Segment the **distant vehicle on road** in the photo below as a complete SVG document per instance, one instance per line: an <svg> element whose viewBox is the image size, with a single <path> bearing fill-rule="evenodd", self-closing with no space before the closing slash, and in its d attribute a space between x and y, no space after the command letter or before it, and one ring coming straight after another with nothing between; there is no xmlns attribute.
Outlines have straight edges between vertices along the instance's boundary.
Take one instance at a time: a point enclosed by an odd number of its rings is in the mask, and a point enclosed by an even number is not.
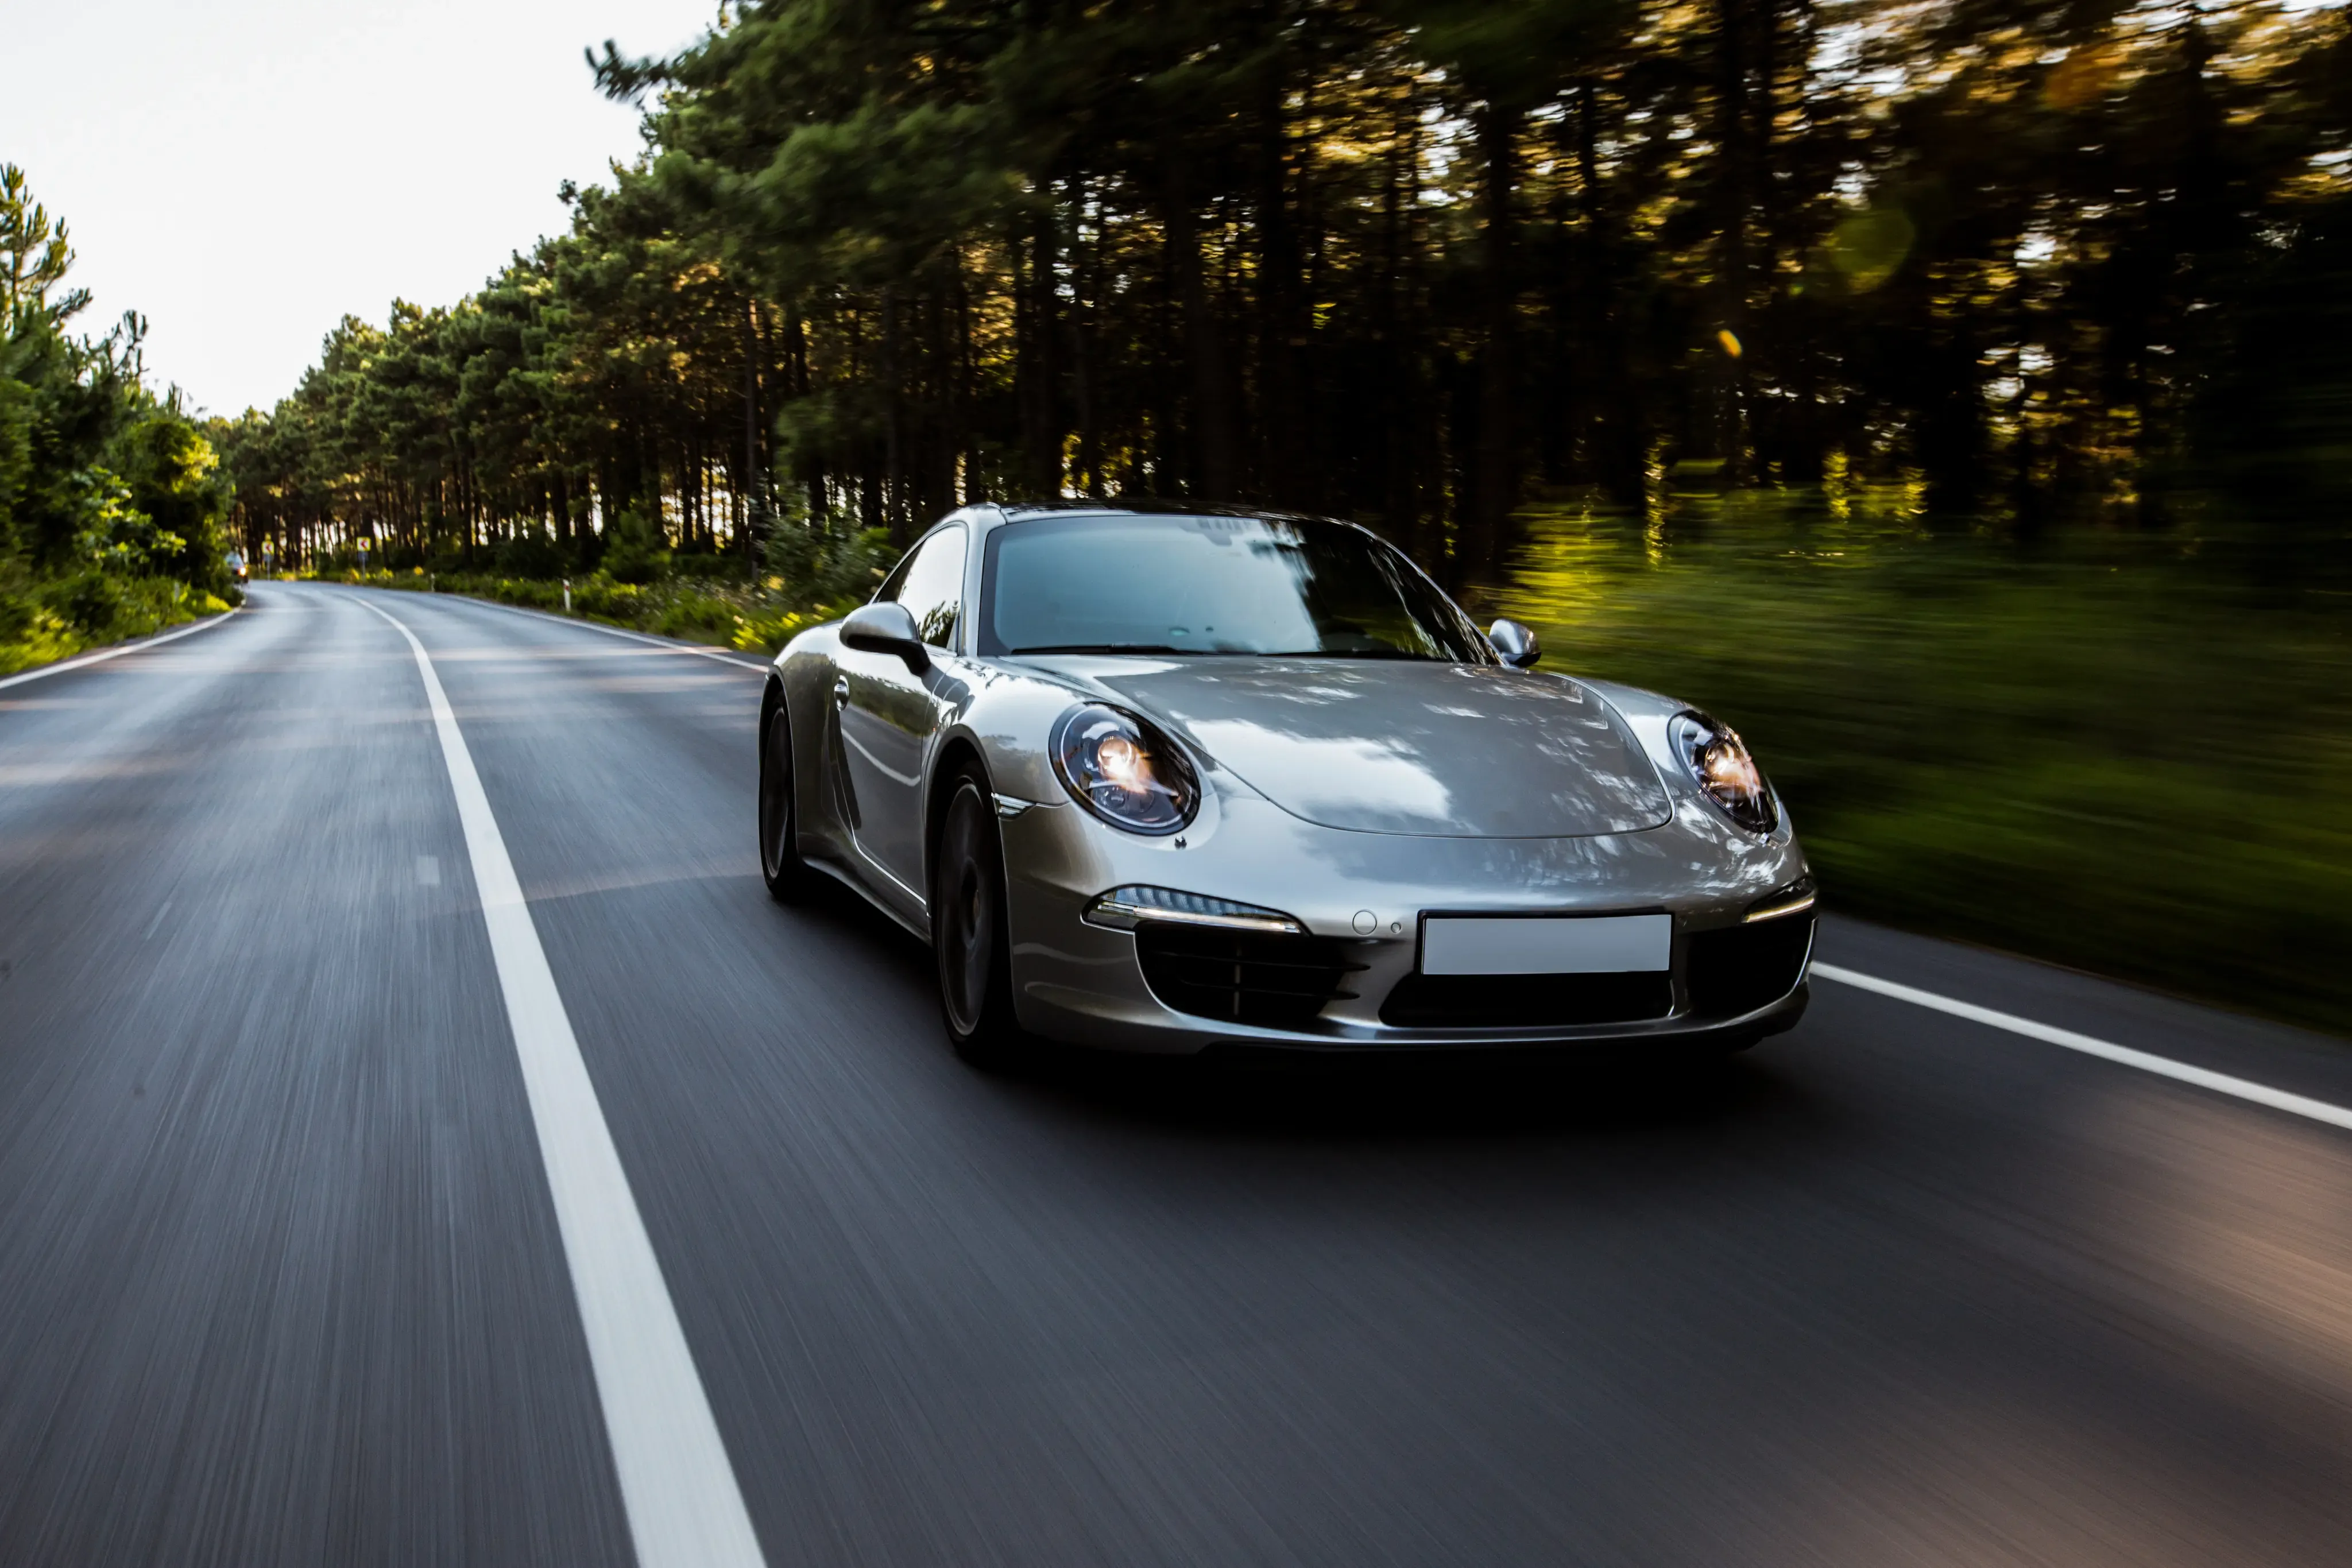
<svg viewBox="0 0 2352 1568"><path fill-rule="evenodd" d="M839 878L933 946L950 1040L975 1063L1001 1063L1035 1036L1124 1051L1470 1049L1558 1043L1732 1051L1794 1024L1805 1008L1815 884L1780 800L1737 734L1685 704L1622 685L1538 672L1535 635L1507 620L1484 632L1402 554L1355 525L1267 512L1061 504L964 507L931 528L854 614L799 635L774 661L760 715L759 843L769 890L790 900L820 871Z"/></svg>
<svg viewBox="0 0 2352 1568"><path fill-rule="evenodd" d="M232 549L226 553L225 564L234 580L241 586L248 581L248 569L246 559L240 551Z"/></svg>

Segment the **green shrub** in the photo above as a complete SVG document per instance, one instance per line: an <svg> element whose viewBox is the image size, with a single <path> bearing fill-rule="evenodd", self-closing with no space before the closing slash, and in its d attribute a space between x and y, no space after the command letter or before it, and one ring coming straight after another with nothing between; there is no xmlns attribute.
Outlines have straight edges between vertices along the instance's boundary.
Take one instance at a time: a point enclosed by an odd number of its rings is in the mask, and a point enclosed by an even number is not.
<svg viewBox="0 0 2352 1568"><path fill-rule="evenodd" d="M500 542L492 553L499 575L509 578L544 580L561 578L567 567L562 548L552 537L534 528L516 534Z"/></svg>
<svg viewBox="0 0 2352 1568"><path fill-rule="evenodd" d="M61 617L84 638L95 642L110 638L124 614L128 600L119 580L104 572L91 569L58 581L50 591L50 602Z"/></svg>
<svg viewBox="0 0 2352 1568"><path fill-rule="evenodd" d="M671 556L670 566L675 576L705 581L749 578L749 561L740 557L701 552L679 552Z"/></svg>
<svg viewBox="0 0 2352 1568"><path fill-rule="evenodd" d="M669 572L672 558L655 525L635 510L624 510L614 517L605 534L605 549L600 570L617 582L639 586L657 581Z"/></svg>

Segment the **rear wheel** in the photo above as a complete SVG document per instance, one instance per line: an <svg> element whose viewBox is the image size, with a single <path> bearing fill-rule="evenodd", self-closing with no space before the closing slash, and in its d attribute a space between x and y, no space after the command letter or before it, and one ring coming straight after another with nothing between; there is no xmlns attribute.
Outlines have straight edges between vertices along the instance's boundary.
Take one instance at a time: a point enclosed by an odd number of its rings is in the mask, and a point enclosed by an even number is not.
<svg viewBox="0 0 2352 1568"><path fill-rule="evenodd" d="M1003 854L992 800L976 768L967 768L951 786L944 812L932 877L931 923L945 1028L957 1055L976 1067L997 1070L1012 1066L1026 1054L1028 1042L1013 1014Z"/></svg>
<svg viewBox="0 0 2352 1568"><path fill-rule="evenodd" d="M781 903L793 902L804 891L810 873L797 852L797 798L789 719L780 696L763 715L758 799L758 827L762 876L772 898Z"/></svg>

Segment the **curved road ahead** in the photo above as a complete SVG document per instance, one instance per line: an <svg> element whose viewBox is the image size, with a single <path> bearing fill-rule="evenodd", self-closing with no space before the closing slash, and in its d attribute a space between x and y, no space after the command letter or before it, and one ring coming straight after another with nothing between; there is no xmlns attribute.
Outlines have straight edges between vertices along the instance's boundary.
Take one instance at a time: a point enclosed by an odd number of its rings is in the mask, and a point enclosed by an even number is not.
<svg viewBox="0 0 2352 1568"><path fill-rule="evenodd" d="M769 1563L2316 1564L2352 1562L2352 1130L1847 984L1820 982L1805 1025L1727 1069L1631 1081L1526 1070L1214 1074L1081 1063L1024 1081L974 1075L943 1047L924 953L844 894L788 911L766 901L749 852L757 667L458 600L263 583L244 613L173 642L0 691L0 1563L614 1563L694 1560L676 1531L738 1498ZM1834 966L2338 1106L2352 1106L2352 1058L2338 1044L2003 958L1832 920L1822 956ZM404 622L430 658L488 812L465 821L417 656L374 605ZM475 877L487 830L528 897L496 951ZM525 1063L585 1065L583 1092L559 1105ZM532 1002L517 929L533 934L552 987ZM625 1486L620 1454L645 1477L695 1471L696 1491Z"/></svg>

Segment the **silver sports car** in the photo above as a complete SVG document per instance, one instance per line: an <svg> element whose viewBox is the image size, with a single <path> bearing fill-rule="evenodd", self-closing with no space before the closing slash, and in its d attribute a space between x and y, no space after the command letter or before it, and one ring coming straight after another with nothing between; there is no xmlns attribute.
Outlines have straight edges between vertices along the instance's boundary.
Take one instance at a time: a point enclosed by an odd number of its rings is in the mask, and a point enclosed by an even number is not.
<svg viewBox="0 0 2352 1568"><path fill-rule="evenodd" d="M999 1062L1034 1036L1131 1051L1440 1049L1606 1043L1640 1050L1737 1050L1798 1020L1813 937L1814 883L1779 799L1736 734L1683 703L1611 683L1537 672L1533 633L1507 620L1484 633L1405 557L1360 527L1274 513L1066 504L964 507L928 532L863 608L798 637L777 657L762 700L758 829L769 889L790 900L820 871L845 882L934 947L948 1035L967 1060Z"/></svg>

